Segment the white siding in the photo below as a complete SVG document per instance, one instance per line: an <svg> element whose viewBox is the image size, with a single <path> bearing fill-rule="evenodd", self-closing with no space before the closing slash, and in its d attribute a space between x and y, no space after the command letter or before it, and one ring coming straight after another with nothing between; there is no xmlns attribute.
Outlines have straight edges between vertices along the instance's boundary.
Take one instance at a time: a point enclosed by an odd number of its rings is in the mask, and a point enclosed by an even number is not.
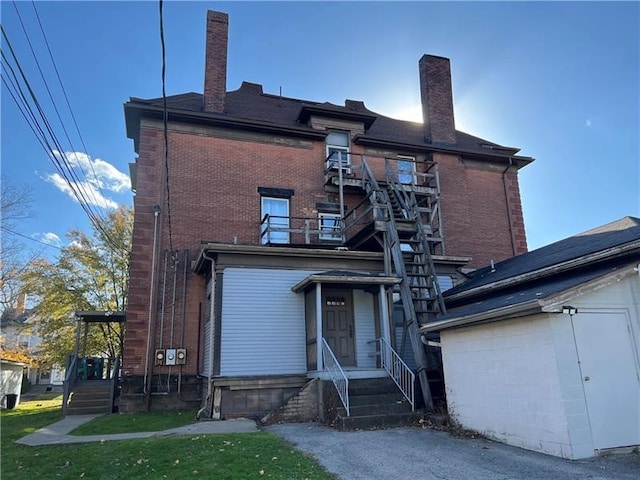
<svg viewBox="0 0 640 480"><path fill-rule="evenodd" d="M213 281L210 280L207 284L206 289L206 298L204 316L205 320L204 325L204 347L203 366L201 371L202 375L209 377L210 375L210 358L213 348L211 334L211 314L210 309L213 296L212 289Z"/></svg>
<svg viewBox="0 0 640 480"><path fill-rule="evenodd" d="M360 368L376 368L376 362L375 353L376 349L375 343L368 343L376 340L375 330L374 301L374 296L362 290L354 290L353 294L355 322L356 342L356 365Z"/></svg>
<svg viewBox="0 0 640 480"><path fill-rule="evenodd" d="M309 275L317 272L297 270L254 269L228 268L224 270L223 281L221 341L221 376L242 375L297 374L306 373L305 332L305 316L304 295L292 293L291 287Z"/></svg>

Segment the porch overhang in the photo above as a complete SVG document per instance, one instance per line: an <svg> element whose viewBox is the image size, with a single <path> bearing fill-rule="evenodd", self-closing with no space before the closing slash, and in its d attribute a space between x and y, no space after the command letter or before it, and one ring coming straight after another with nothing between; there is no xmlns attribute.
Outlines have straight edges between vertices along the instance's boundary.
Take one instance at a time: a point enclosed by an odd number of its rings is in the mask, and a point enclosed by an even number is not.
<svg viewBox="0 0 640 480"><path fill-rule="evenodd" d="M292 287L291 290L295 293L305 291L317 284L336 284L365 287L366 288L379 287L380 285L391 286L401 283L402 279L397 277L364 274L355 272L327 272L323 273L310 275Z"/></svg>

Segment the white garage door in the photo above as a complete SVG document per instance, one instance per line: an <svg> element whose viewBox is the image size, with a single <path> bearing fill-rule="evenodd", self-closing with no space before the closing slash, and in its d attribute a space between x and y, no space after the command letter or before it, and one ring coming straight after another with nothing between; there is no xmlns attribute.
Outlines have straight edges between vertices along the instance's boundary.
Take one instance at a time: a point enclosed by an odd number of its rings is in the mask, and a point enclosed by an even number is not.
<svg viewBox="0 0 640 480"><path fill-rule="evenodd" d="M580 311L573 319L574 329L594 446L597 449L627 446L640 444L640 385L638 367L633 345L629 321L625 313L598 312L588 313Z"/></svg>

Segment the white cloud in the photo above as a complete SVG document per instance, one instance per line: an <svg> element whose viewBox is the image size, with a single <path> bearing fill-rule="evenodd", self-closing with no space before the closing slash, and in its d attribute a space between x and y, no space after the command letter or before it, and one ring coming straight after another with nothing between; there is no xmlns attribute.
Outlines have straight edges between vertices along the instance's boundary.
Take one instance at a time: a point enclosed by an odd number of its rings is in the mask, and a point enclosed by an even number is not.
<svg viewBox="0 0 640 480"><path fill-rule="evenodd" d="M62 247L62 242L60 238L57 234L50 232L45 233L37 233L32 235L33 238L39 241L56 247Z"/></svg>
<svg viewBox="0 0 640 480"><path fill-rule="evenodd" d="M75 201L79 203L78 196L87 204L103 208L114 209L118 207L117 203L111 199L104 196L95 186L88 182L67 182L59 173L45 174L44 179L52 184L61 191L65 193Z"/></svg>
<svg viewBox="0 0 640 480"><path fill-rule="evenodd" d="M54 149L53 153L60 162L66 160L69 166L73 168L76 177L80 180L76 182L71 179L69 183L58 173L44 175L45 180L53 184L60 190L68 195L77 202L78 200L74 192L78 193L87 204L104 208L117 208L117 203L110 198L106 196L105 192L121 193L131 188L130 180L127 174L120 171L107 161L98 158L92 159L88 154L81 152L60 152Z"/></svg>
<svg viewBox="0 0 640 480"><path fill-rule="evenodd" d="M592 126L592 122L591 119L586 119L585 121L585 125L586 127L590 127Z"/></svg>

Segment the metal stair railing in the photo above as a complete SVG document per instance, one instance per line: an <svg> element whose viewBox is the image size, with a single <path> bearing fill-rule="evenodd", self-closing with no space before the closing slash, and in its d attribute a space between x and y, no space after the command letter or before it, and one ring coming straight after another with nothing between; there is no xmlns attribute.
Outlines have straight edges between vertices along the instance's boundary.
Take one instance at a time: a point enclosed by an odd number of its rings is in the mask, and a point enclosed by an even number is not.
<svg viewBox="0 0 640 480"><path fill-rule="evenodd" d="M64 417L67 412L68 403L77 379L77 370L76 372L78 356L74 354L68 356L67 366L65 374L65 378L63 382L63 390L62 413Z"/></svg>
<svg viewBox="0 0 640 480"><path fill-rule="evenodd" d="M350 416L349 400L348 391L349 381L328 343L324 337L322 339L322 348L323 364L331 379L337 391L346 412L346 416Z"/></svg>
<svg viewBox="0 0 640 480"><path fill-rule="evenodd" d="M116 358L114 363L110 381L110 388L111 412L113 412L115 404L115 400L118 392L118 387L120 380L120 376L119 374L121 359L119 355Z"/></svg>
<svg viewBox="0 0 640 480"><path fill-rule="evenodd" d="M381 365L387 372L401 392L411 405L413 411L415 411L415 375L398 354L384 338L379 338Z"/></svg>

